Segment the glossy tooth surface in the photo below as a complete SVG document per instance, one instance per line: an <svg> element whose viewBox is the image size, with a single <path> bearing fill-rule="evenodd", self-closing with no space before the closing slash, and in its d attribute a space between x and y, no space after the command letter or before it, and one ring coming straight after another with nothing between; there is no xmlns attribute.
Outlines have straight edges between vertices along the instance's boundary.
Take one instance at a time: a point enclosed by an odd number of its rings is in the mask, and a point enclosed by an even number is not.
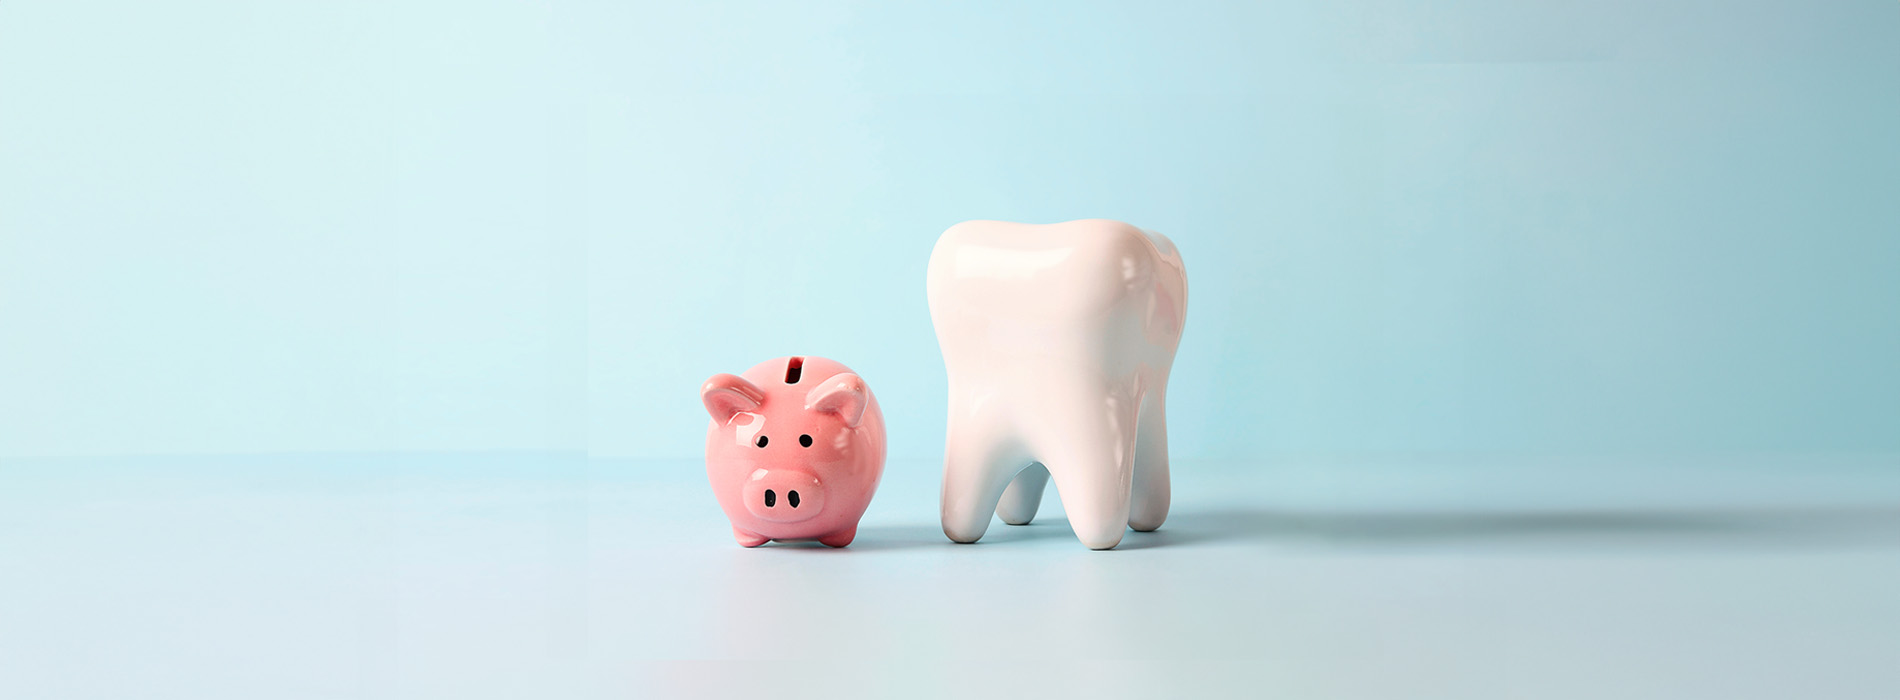
<svg viewBox="0 0 1900 700"><path fill-rule="evenodd" d="M1093 550L1115 547L1127 526L1143 531L1157 529L1166 518L1169 496L1164 404L1167 378L1182 330L1187 290L1182 261L1168 238L1115 221L1085 220L1044 226L976 220L953 226L941 236L931 257L927 283L932 316L948 372L950 397L941 518L946 535L959 543L980 540L993 512L1012 525L1032 521L1045 486L1052 479L1078 538Z"/></svg>

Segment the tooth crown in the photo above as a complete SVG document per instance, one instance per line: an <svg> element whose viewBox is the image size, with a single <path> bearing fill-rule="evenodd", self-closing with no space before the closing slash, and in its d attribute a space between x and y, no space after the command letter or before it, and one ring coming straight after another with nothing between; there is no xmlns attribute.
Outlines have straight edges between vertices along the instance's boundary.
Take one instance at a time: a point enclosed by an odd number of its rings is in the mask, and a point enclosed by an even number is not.
<svg viewBox="0 0 1900 700"><path fill-rule="evenodd" d="M1053 476L1077 537L1096 550L1116 546L1125 527L1151 531L1165 520L1169 499L1164 406L1166 382L1184 323L1187 288L1182 260L1167 237L1115 221L1085 220L1047 225L972 220L949 228L940 238L931 257L927 285L932 316L946 364L950 398L942 512L945 534L957 542L974 542L986 531L991 511L1013 525L1033 519L1045 483Z"/></svg>

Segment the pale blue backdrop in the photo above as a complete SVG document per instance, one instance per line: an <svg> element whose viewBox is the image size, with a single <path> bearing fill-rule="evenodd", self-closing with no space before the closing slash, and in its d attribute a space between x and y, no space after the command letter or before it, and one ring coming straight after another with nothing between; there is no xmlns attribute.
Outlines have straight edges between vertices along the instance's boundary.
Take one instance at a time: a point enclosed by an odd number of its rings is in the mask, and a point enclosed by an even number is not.
<svg viewBox="0 0 1900 700"><path fill-rule="evenodd" d="M896 457L929 458L941 450L944 380L924 302L923 267L936 233L962 219L1118 218L1170 234L1189 265L1192 304L1170 403L1178 455L1229 460L1267 452L1871 452L1900 448L1900 3L1881 2L1036 3L0 3L0 455L536 449L638 457L692 457L702 450L698 382L779 354L826 354L859 369L883 400Z"/></svg>

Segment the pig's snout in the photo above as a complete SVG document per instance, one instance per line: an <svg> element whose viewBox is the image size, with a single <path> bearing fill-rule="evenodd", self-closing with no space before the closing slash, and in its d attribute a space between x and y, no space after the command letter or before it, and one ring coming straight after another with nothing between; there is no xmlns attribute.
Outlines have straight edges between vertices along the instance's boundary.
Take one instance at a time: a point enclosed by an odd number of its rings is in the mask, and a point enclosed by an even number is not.
<svg viewBox="0 0 1900 700"><path fill-rule="evenodd" d="M798 471L758 469L749 477L744 486L743 498L749 512L766 521L784 523L803 521L816 516L825 505L825 492L822 484L814 475Z"/></svg>

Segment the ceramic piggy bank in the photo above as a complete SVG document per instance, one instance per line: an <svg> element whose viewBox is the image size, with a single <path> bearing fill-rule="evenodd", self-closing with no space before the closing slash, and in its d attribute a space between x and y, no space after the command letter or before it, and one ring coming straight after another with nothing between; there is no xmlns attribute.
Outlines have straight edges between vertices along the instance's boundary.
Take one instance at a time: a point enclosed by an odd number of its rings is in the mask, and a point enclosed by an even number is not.
<svg viewBox="0 0 1900 700"><path fill-rule="evenodd" d="M718 374L702 385L702 401L712 419L708 432L706 462L711 485L740 545L753 548L770 540L815 540L831 547L848 546L880 480L886 453L885 427L877 401L864 381L839 362L817 357L786 357L763 362L740 375Z"/></svg>
<svg viewBox="0 0 1900 700"><path fill-rule="evenodd" d="M1074 533L1090 549L1113 548L1128 527L1144 532L1159 528L1168 513L1170 493L1164 406L1170 368L1183 329L1187 291L1183 261L1167 237L1115 221L1083 220L1045 226L977 220L952 226L938 240L929 262L927 286L929 305L948 374L949 411L941 511L943 530L954 542L975 542L986 532L992 511L1009 524L1026 524L1034 517L1047 481L1053 477Z"/></svg>

